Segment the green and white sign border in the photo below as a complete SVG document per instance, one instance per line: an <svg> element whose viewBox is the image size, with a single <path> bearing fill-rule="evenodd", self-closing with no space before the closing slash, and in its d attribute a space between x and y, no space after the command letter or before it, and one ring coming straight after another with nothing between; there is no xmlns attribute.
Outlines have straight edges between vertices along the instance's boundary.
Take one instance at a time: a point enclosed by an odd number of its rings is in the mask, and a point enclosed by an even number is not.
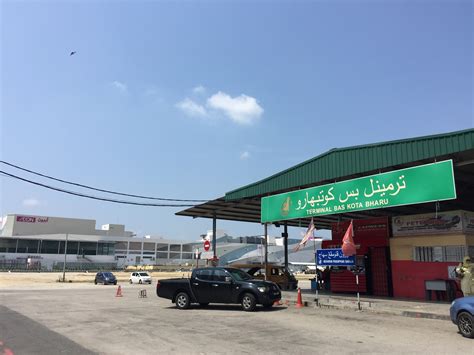
<svg viewBox="0 0 474 355"><path fill-rule="evenodd" d="M456 191L453 164L452 159L416 166L383 173L370 175L358 178L322 185L312 187L300 190L295 190L275 195L264 197L261 200L261 223L265 223L302 218L314 217L334 214L355 212L359 211L393 207L421 203L427 203L447 200L456 199ZM330 209L316 213L296 215L285 215L279 212L276 218L275 208L283 209L281 202L284 197L288 200L289 205L292 197L306 193L307 197L309 192L328 190L332 188L344 185L357 183L370 180L373 187L372 179L381 179L389 175L398 174L416 169L420 170L435 165L441 165L444 164L450 164L451 181L444 180L448 184L450 189L452 185L452 195L437 198L405 203L396 203L383 206L376 205L368 207L340 210L335 211ZM271 206L272 200L281 201L277 206ZM271 217L267 217L269 210L273 210ZM325 201L323 200L314 200L314 195L312 201L308 202ZM448 166L446 169L445 173L447 173Z"/></svg>

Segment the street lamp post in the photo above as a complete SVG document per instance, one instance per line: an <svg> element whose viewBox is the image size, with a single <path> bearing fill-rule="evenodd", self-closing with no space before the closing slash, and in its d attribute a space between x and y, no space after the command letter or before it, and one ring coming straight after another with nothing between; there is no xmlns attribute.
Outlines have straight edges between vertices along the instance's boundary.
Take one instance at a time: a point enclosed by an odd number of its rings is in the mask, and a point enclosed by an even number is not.
<svg viewBox="0 0 474 355"><path fill-rule="evenodd" d="M66 265L67 249L68 239L68 235L66 232L65 246L64 257L63 274L63 282L65 282L65 275Z"/></svg>

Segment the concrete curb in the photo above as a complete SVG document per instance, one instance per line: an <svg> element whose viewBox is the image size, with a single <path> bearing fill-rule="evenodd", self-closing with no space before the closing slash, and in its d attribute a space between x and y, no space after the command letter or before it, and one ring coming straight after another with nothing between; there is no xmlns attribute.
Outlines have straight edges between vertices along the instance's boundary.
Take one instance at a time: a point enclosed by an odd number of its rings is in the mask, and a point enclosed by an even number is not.
<svg viewBox="0 0 474 355"><path fill-rule="evenodd" d="M411 311L396 309L377 309L371 306L373 302L361 301L361 308L360 312L368 312L378 314L385 314L416 318L444 320L451 320L449 315L440 314L429 312ZM309 301L302 301L305 307L332 309L351 310L358 311L356 301L349 301L339 300L335 303L331 303L325 302L320 299L317 303L315 300ZM286 298L282 298L282 303L293 306L296 304L296 300Z"/></svg>

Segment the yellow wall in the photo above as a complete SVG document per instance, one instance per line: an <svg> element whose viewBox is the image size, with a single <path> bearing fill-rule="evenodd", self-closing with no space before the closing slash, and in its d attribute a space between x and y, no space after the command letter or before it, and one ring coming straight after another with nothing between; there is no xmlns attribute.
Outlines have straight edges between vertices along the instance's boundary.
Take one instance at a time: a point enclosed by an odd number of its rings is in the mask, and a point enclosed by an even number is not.
<svg viewBox="0 0 474 355"><path fill-rule="evenodd" d="M390 242L391 260L413 260L413 247L419 246L422 247L460 245L466 245L466 239L470 238L471 245L474 245L474 235L470 236L462 235L425 235L421 236L411 236L390 238Z"/></svg>
<svg viewBox="0 0 474 355"><path fill-rule="evenodd" d="M466 241L468 246L474 246L474 235L466 235Z"/></svg>

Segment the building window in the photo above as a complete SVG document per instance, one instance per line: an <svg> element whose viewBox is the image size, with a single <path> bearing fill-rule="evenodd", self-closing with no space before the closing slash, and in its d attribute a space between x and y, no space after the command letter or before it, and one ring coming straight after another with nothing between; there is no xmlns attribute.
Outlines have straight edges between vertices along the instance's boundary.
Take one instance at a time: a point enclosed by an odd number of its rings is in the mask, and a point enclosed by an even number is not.
<svg viewBox="0 0 474 355"><path fill-rule="evenodd" d="M156 258L159 259L168 259L168 253L164 253L158 252L156 254Z"/></svg>
<svg viewBox="0 0 474 355"><path fill-rule="evenodd" d="M181 252L181 245L179 244L170 244L170 251L179 252Z"/></svg>
<svg viewBox="0 0 474 355"><path fill-rule="evenodd" d="M127 250L128 248L128 242L116 242L115 245L115 249L118 250Z"/></svg>
<svg viewBox="0 0 474 355"><path fill-rule="evenodd" d="M95 242L80 242L79 245L79 255L96 255L97 253L97 243ZM68 249L69 251L69 247L68 245Z"/></svg>
<svg viewBox="0 0 474 355"><path fill-rule="evenodd" d="M461 262L464 256L467 255L465 246L436 246L432 247L413 247L413 260L421 262Z"/></svg>
<svg viewBox="0 0 474 355"><path fill-rule="evenodd" d="M77 255L78 253L79 242L73 241L68 241L67 244L67 254L72 255ZM64 254L64 251L65 241L60 241L59 252L59 254Z"/></svg>
<svg viewBox="0 0 474 355"><path fill-rule="evenodd" d="M192 252L193 250L193 245L189 244L183 244L182 247L182 251L185 252Z"/></svg>
<svg viewBox="0 0 474 355"><path fill-rule="evenodd" d="M168 252L169 248L169 245L168 244L164 244L158 243L157 246L157 252Z"/></svg>
<svg viewBox="0 0 474 355"><path fill-rule="evenodd" d="M182 255L182 259L193 259L193 253L184 253L183 251Z"/></svg>
<svg viewBox="0 0 474 355"><path fill-rule="evenodd" d="M0 241L0 252L11 253L15 253L16 251L16 247L17 239L9 239L1 238ZM57 254L57 249L56 252Z"/></svg>
<svg viewBox="0 0 474 355"><path fill-rule="evenodd" d="M114 255L115 250L114 249L115 245L112 243L107 243L99 242L98 245L98 250L97 255Z"/></svg>
<svg viewBox="0 0 474 355"><path fill-rule="evenodd" d="M59 245L59 241L51 241L43 240L41 244L41 253L44 254L58 254Z"/></svg>
<svg viewBox="0 0 474 355"><path fill-rule="evenodd" d="M129 245L129 250L140 250L141 252L142 247L142 243L140 242L130 242Z"/></svg>
<svg viewBox="0 0 474 355"><path fill-rule="evenodd" d="M170 252L170 257L168 258L173 259L180 259L181 257L181 253L176 253Z"/></svg>
<svg viewBox="0 0 474 355"><path fill-rule="evenodd" d="M155 243L144 242L143 245L143 250L152 251L154 252L155 248Z"/></svg>
<svg viewBox="0 0 474 355"><path fill-rule="evenodd" d="M37 253L38 251L38 247L39 241L37 240L21 240L21 238L18 242L18 246L17 251L19 253Z"/></svg>

